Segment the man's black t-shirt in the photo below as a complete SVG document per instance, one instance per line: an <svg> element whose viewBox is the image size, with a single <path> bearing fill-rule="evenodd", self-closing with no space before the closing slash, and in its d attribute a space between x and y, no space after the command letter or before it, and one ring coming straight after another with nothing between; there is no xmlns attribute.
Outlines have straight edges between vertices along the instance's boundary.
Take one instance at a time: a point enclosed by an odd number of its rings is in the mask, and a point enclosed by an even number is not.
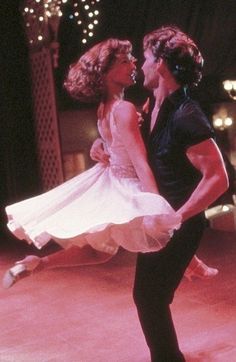
<svg viewBox="0 0 236 362"><path fill-rule="evenodd" d="M202 177L199 171L191 164L186 155L186 150L190 147L203 141L210 138L214 138L214 133L206 117L197 103L190 98L184 88L181 88L176 91L166 98L162 104L159 111L156 123L151 133L146 138L146 144L150 165L152 169L161 195L164 196L173 208L177 209L183 205L190 196Z"/></svg>

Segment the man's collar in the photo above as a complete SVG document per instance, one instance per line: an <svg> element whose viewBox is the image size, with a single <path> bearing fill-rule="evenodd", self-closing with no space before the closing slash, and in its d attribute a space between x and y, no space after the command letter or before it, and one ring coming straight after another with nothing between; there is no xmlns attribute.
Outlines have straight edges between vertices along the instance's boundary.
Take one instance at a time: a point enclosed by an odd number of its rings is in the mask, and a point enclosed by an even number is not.
<svg viewBox="0 0 236 362"><path fill-rule="evenodd" d="M168 96L167 99L175 106L177 106L183 102L183 100L189 97L188 92L188 88L186 87L181 87L179 88Z"/></svg>

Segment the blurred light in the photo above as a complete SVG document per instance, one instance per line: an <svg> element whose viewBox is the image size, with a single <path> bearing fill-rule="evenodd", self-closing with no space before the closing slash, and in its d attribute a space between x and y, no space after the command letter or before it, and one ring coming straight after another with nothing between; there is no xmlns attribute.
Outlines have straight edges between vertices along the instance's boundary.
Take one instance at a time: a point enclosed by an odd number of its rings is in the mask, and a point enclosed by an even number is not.
<svg viewBox="0 0 236 362"><path fill-rule="evenodd" d="M227 80L223 82L224 87L225 91L226 89L227 91L232 89L233 88L233 84L228 80Z"/></svg>
<svg viewBox="0 0 236 362"><path fill-rule="evenodd" d="M226 80L224 81L223 82L223 86L224 88L227 92L231 99L236 100L236 80Z"/></svg>
<svg viewBox="0 0 236 362"><path fill-rule="evenodd" d="M31 7L27 6L22 10L22 15L24 15L25 23L28 32L35 22L41 23L45 22L47 27L47 20L55 19L55 24L54 25L58 27L59 22L62 15L63 17L63 4L68 3L68 0L32 0L33 5ZM72 4L72 12L67 15L70 20L74 20L76 17L76 24L83 27L84 38L80 40L84 44L88 42L90 38L94 36L94 28L98 21L95 17L100 13L96 8L96 4L101 0L73 0L71 6ZM32 39L29 39L30 44L36 43L44 39L44 34L39 34L39 29L32 35ZM39 11L39 2L43 7L43 11ZM87 19L81 16L86 15ZM81 11L84 13L86 14L82 14Z"/></svg>
<svg viewBox="0 0 236 362"><path fill-rule="evenodd" d="M213 119L213 127L222 131L226 129L231 126L232 126L233 122L233 118L232 117L224 116L219 116Z"/></svg>
<svg viewBox="0 0 236 362"><path fill-rule="evenodd" d="M223 205L222 207L222 211L226 212L230 210L230 209L227 205Z"/></svg>
<svg viewBox="0 0 236 362"><path fill-rule="evenodd" d="M223 120L220 118L216 118L213 122L213 124L215 128L219 128L223 126Z"/></svg>
<svg viewBox="0 0 236 362"><path fill-rule="evenodd" d="M233 121L231 117L226 117L224 121L225 125L229 127L230 126L233 124Z"/></svg>

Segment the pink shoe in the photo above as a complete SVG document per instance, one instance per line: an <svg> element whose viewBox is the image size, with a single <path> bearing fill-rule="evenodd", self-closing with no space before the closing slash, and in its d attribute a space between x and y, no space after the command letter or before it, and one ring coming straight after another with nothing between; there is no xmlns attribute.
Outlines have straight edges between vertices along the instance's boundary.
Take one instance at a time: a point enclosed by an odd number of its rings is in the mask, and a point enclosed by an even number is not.
<svg viewBox="0 0 236 362"><path fill-rule="evenodd" d="M209 267L204 263L200 260L198 258L198 264L197 264L193 267L190 265L186 270L184 276L190 281L195 278L204 279L210 279L214 277L218 274L219 270L215 268Z"/></svg>
<svg viewBox="0 0 236 362"><path fill-rule="evenodd" d="M37 268L41 269L39 267L41 263L41 258L33 255L29 255L31 256L28 256L24 259L20 261L16 262L14 266L7 270L3 277L2 284L3 288L7 289L11 287L13 285L19 280L28 276L32 274L32 272Z"/></svg>

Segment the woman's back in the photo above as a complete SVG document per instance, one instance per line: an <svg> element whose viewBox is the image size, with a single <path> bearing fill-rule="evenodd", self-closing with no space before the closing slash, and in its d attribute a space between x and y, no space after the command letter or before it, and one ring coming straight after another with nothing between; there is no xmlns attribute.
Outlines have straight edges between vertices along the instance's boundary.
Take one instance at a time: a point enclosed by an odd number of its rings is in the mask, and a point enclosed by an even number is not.
<svg viewBox="0 0 236 362"><path fill-rule="evenodd" d="M98 123L98 129L101 136L105 144L106 151L110 156L110 165L113 167L119 167L126 168L130 170L132 169L135 174L135 171L128 153L127 149L122 140L122 138L117 127L116 120L114 114L116 107L123 101L118 99L113 105L109 114L108 120L102 117L103 114L102 105L100 110L101 118L99 116Z"/></svg>

